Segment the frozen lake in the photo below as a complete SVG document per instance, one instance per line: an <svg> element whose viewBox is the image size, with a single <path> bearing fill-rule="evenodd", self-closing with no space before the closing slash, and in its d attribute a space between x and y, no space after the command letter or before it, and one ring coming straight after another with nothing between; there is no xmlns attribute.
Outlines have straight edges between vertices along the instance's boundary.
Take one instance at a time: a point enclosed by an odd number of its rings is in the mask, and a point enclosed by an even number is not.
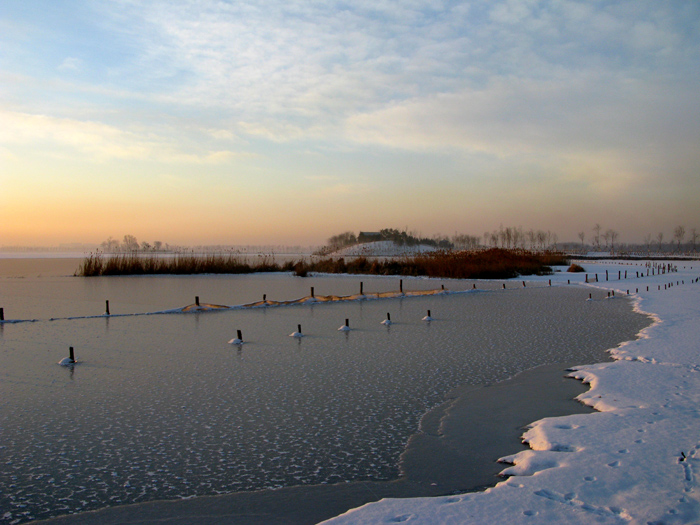
<svg viewBox="0 0 700 525"><path fill-rule="evenodd" d="M141 313L185 306L199 296L202 302L233 305L268 299L285 300L306 296L313 285L316 295L358 293L361 280L367 293L398 290L398 278L318 276L303 279L281 274L234 276L70 278L78 261L26 262L0 259L0 303L7 319L32 319L37 321L0 324L0 352L4 365L0 374L0 522L11 523L124 504L290 486L322 484L356 480L388 480L398 477L398 459L425 412L440 404L448 392L458 386L494 382L542 364L565 362L592 363L605 359L604 350L632 337L649 322L623 299L586 301L590 290L574 286L509 283L478 283L478 292L200 313L68 319L64 318L102 314L108 298L112 314ZM471 290L474 282L404 278L404 290L434 289ZM56 365L73 345L80 363L71 369ZM246 342L240 349L227 343L241 328ZM305 338L288 337L301 323ZM351 332L336 331L349 318ZM380 325L389 311L394 325ZM435 321L420 321L429 308Z"/></svg>

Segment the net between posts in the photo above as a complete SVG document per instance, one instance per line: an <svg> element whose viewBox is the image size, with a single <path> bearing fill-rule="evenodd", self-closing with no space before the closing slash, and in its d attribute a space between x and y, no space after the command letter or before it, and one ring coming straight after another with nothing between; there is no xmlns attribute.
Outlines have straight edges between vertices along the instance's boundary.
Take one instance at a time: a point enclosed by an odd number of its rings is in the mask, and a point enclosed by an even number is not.
<svg viewBox="0 0 700 525"><path fill-rule="evenodd" d="M226 309L235 309L256 308L274 306L282 306L300 304L307 304L331 302L349 301L384 298L391 298L434 295L448 293L443 289L438 289L434 290L428 290L401 292L386 292L355 294L347 296L328 295L326 296L310 295L298 299L283 301L266 300L235 306L218 305L205 303L193 304L183 307L178 311L185 312L201 312Z"/></svg>

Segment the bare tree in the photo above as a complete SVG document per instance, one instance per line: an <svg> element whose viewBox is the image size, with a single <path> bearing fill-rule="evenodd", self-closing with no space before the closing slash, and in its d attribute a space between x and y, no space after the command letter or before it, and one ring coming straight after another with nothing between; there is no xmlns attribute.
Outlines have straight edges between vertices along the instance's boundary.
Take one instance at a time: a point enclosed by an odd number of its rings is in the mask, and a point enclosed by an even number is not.
<svg viewBox="0 0 700 525"><path fill-rule="evenodd" d="M155 251L160 251L162 247L163 244L162 241L154 241L153 246Z"/></svg>
<svg viewBox="0 0 700 525"><path fill-rule="evenodd" d="M593 228L594 236L594 244L598 251L600 248L600 236L601 226L597 222Z"/></svg>
<svg viewBox="0 0 700 525"><path fill-rule="evenodd" d="M114 252L118 250L119 248L119 241L115 239L110 236L107 240L101 243L102 248L107 252Z"/></svg>
<svg viewBox="0 0 700 525"><path fill-rule="evenodd" d="M137 251L139 247L139 244L135 236L128 234L124 235L123 242L123 248L128 251Z"/></svg>
<svg viewBox="0 0 700 525"><path fill-rule="evenodd" d="M537 240L536 233L531 228L527 233L527 238L530 245L530 250L534 250L536 241Z"/></svg>
<svg viewBox="0 0 700 525"><path fill-rule="evenodd" d="M548 247L557 250L558 235L554 232L547 231L548 243Z"/></svg>
<svg viewBox="0 0 700 525"><path fill-rule="evenodd" d="M664 235L664 233L663 232L659 232L656 238L658 242L658 251L661 252L662 250L662 246Z"/></svg>
<svg viewBox="0 0 700 525"><path fill-rule="evenodd" d="M646 246L646 250L648 254L650 251L650 247L652 243L653 238L651 233L647 233L644 238L644 242Z"/></svg>
<svg viewBox="0 0 700 525"><path fill-rule="evenodd" d="M616 239L618 238L619 234L618 232L612 229L610 229L606 231L606 236L610 239L611 247L611 253L614 253L614 244Z"/></svg>
<svg viewBox="0 0 700 525"><path fill-rule="evenodd" d="M473 236L465 234L460 234L456 233L452 238L452 242L455 248L465 250L473 250L479 247L481 239L479 236Z"/></svg>
<svg viewBox="0 0 700 525"><path fill-rule="evenodd" d="M537 240L538 244L538 249L543 250L547 241L547 232L541 231L543 230L538 230L536 233Z"/></svg>
<svg viewBox="0 0 700 525"><path fill-rule="evenodd" d="M696 244L699 236L700 236L697 231L697 228L691 228L690 233L691 243L692 247L692 251L695 252L696 248Z"/></svg>
<svg viewBox="0 0 700 525"><path fill-rule="evenodd" d="M583 253L584 247L585 233L586 232L582 231L578 233L578 237L581 241L581 249Z"/></svg>
<svg viewBox="0 0 700 525"><path fill-rule="evenodd" d="M674 239L676 239L678 244L678 251L680 254L681 248L681 244L685 235L685 227L681 225L678 225L674 230Z"/></svg>
<svg viewBox="0 0 700 525"><path fill-rule="evenodd" d="M607 230L603 233L603 238L605 242L605 247L607 250L610 239L610 235L611 229Z"/></svg>

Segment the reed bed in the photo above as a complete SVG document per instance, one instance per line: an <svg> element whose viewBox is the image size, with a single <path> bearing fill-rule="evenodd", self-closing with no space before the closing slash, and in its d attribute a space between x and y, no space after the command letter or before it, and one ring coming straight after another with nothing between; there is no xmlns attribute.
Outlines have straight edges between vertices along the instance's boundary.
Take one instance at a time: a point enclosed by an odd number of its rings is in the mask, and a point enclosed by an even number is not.
<svg viewBox="0 0 700 525"><path fill-rule="evenodd" d="M172 256L164 257L150 254L146 255L135 253L115 254L107 256L98 253L87 255L74 275L83 277L98 276L164 274L182 275L189 274L242 274L260 272L290 271L294 268L289 264L279 265L270 257L262 256L255 264L251 264L240 257L232 254L207 254L203 255L187 254L176 254Z"/></svg>
<svg viewBox="0 0 700 525"><path fill-rule="evenodd" d="M420 276L443 278L478 279L497 279L512 278L522 275L547 275L552 273L551 266L568 264L567 258L563 254L551 252L543 253L536 253L523 250L494 249L471 251L439 251L393 259L377 260L371 261L363 257L347 261L343 259L325 259L309 263L296 263L295 272L299 275L311 272L389 275Z"/></svg>
<svg viewBox="0 0 700 525"><path fill-rule="evenodd" d="M138 275L153 274L241 274L259 272L292 272L298 276L306 276L310 272L385 275L423 276L443 278L484 279L497 279L512 278L522 275L546 275L552 273L551 266L569 264L564 254L554 252L536 253L525 250L510 250L494 248L486 250L456 252L452 251L440 251L391 259L369 259L363 256L347 260L343 258L327 258L309 261L303 260L287 262L280 265L271 257L264 256L252 263L232 254L213 254L203 255L185 254L166 257L138 254L118 254L107 256L99 253L87 256L75 274L80 276Z"/></svg>

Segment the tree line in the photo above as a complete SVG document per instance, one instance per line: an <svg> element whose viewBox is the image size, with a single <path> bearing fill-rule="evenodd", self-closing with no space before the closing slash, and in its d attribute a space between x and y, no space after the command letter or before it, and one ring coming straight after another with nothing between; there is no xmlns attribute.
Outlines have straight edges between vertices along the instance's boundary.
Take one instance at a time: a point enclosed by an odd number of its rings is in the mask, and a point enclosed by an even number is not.
<svg viewBox="0 0 700 525"><path fill-rule="evenodd" d="M524 229L520 227L507 227L501 226L497 229L485 232L482 236L459 233L449 237L438 234L430 238L424 237L414 232L389 228L380 230L378 237L371 238L348 231L330 237L327 241L327 245L322 251L329 253L347 247L375 240L390 240L399 245L412 246L422 244L444 249L469 250L478 250L487 248L526 249L533 251L562 250L587 252L591 250L609 252L613 254L625 252L696 253L700 236L697 228L686 229L683 225L675 226L672 236L667 240L664 232L646 234L642 244L627 244L620 242L620 233L612 228L604 228L597 222L591 229L589 237L586 231L580 231L577 236L580 242L577 247L575 242L559 242L557 233L547 230Z"/></svg>
<svg viewBox="0 0 700 525"><path fill-rule="evenodd" d="M152 243L147 241L139 242L135 236L130 234L125 234L121 242L111 236L100 244L100 247L106 252L112 253L119 252L134 252L138 251L145 252L150 252L169 251L175 248L166 243L165 244L161 241L153 241Z"/></svg>

